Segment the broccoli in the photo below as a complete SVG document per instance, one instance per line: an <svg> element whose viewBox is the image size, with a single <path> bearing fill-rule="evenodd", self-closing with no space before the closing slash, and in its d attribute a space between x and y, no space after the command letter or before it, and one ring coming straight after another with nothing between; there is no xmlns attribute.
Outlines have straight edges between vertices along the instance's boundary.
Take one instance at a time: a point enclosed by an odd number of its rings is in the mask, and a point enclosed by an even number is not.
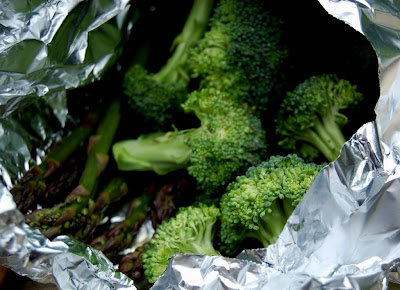
<svg viewBox="0 0 400 290"><path fill-rule="evenodd" d="M225 92L241 101L245 101L259 109L266 109L270 91L277 86L282 75L279 68L287 54L286 48L283 43L282 31L280 27L281 21L271 15L266 8L264 1L256 0L222 0L218 2L210 21L210 28L191 51L189 63L191 67L193 78L200 77L200 86L205 87L212 87Z"/></svg>
<svg viewBox="0 0 400 290"><path fill-rule="evenodd" d="M124 76L123 85L124 92L127 97L127 101L130 107L142 116L145 122L151 122L162 129L163 124L170 122L181 107L179 106L187 99L187 86L190 80L188 63L189 50L204 34L213 5L213 0L195 0L181 32L174 40L171 48L173 52L162 68L158 72L154 73L149 72L139 64L134 63L129 67Z"/></svg>
<svg viewBox="0 0 400 290"><path fill-rule="evenodd" d="M356 86L346 80L340 79L335 75L331 74L316 76L312 76L299 85L292 91L287 93L281 104L276 121L277 126L276 128L277 134L283 138L278 144L284 148L295 152L300 146L304 142L315 147L325 156L328 161L333 161L339 156L341 147L343 146L346 140L341 129L347 122L348 118L343 114L340 111L358 103L362 100L362 94L356 91Z"/></svg>
<svg viewBox="0 0 400 290"><path fill-rule="evenodd" d="M224 93L211 88L192 92L183 106L185 111L194 113L201 123L199 127L163 133L159 132L140 136L136 139L121 140L113 145L113 156L120 170L130 170L145 171L152 170L159 174L165 174L183 168L187 169L189 174L197 180L198 187L206 192L213 193L221 186L225 186L236 172L247 169L248 166L259 163L264 157L266 150L265 132L262 127L261 122L253 107L249 106L245 103L239 103L231 99Z"/></svg>
<svg viewBox="0 0 400 290"><path fill-rule="evenodd" d="M221 255L214 247L213 242L215 231L214 225L218 219L220 212L218 208L214 206L206 206L201 204L196 206L181 207L175 216L164 222L157 228L153 237L145 247L145 251L142 257L142 260L146 278L152 283L165 271L172 256L179 253L190 253L206 255Z"/></svg>
<svg viewBox="0 0 400 290"><path fill-rule="evenodd" d="M275 155L270 157L268 160L249 168L245 175L238 176L235 181L228 185L226 192L222 195L220 203L221 217L221 228L219 234L221 242L221 251L225 251L229 255L235 252L246 239L251 238L258 240L265 247L275 242L282 230L288 218L312 183L315 177L324 165L318 165L314 163L307 163L295 154L291 154L286 156Z"/></svg>

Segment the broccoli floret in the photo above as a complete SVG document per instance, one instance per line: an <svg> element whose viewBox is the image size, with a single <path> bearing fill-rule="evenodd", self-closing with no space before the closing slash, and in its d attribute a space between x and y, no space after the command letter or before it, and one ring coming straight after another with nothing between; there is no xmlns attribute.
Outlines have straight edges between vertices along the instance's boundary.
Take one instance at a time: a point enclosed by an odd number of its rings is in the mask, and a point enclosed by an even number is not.
<svg viewBox="0 0 400 290"><path fill-rule="evenodd" d="M325 74L327 75L313 76L297 86L293 91L287 93L281 105L276 122L277 124L277 134L283 138L279 143L280 146L293 152L302 152L298 150L303 142L315 147L325 156L328 161L333 161L339 156L341 148L346 141L341 128L348 122L348 118L343 114L340 111L358 103L362 100L362 94L356 91L356 86L346 80L340 79L335 75L331 74Z"/></svg>
<svg viewBox="0 0 400 290"><path fill-rule="evenodd" d="M187 168L189 174L193 176L197 181L200 189L210 193L215 192L218 187L226 185L235 173L244 170L250 166L258 163L264 158L266 150L265 132L262 127L261 122L254 108L244 103L239 103L229 98L226 94L213 89L204 89L200 91L195 91L190 94L187 101L183 105L184 110L189 113L194 113L202 124L196 128L144 135L138 138L119 141L113 145L113 155L120 170L152 170L161 175L182 168Z"/></svg>
<svg viewBox="0 0 400 290"><path fill-rule="evenodd" d="M203 37L193 49L190 58L190 63L193 73L193 77L200 77L202 87L213 87L225 92L241 101L246 101L260 109L265 109L271 89L277 85L279 79L282 75L279 68L287 54L286 49L283 44L280 26L281 22L267 11L263 1L253 0L220 0L210 20L210 27Z"/></svg>
<svg viewBox="0 0 400 290"><path fill-rule="evenodd" d="M221 244L221 250L225 251L227 254L231 254L237 250L245 239L249 238L258 239L265 248L275 241L281 232L288 218L312 183L315 177L324 165L318 165L314 163L307 163L295 154L291 154L286 156L271 156L268 160L249 168L245 175L238 176L236 180L228 185L226 193L222 195L220 203L221 217L221 228L220 232Z"/></svg>
<svg viewBox="0 0 400 290"><path fill-rule="evenodd" d="M220 214L219 208L212 206L201 205L196 206L181 207L176 215L163 223L157 228L153 237L145 247L145 252L142 257L143 264L146 278L152 283L165 271L172 256L179 253L189 253L207 255L221 255L214 247L213 242L215 231L214 225Z"/></svg>
<svg viewBox="0 0 400 290"><path fill-rule="evenodd" d="M133 63L125 74L123 84L124 92L127 96L127 101L134 111L143 116L144 122L152 122L161 128L165 123L169 123L177 112L181 109L180 105L187 99L187 86L190 80L188 62L189 50L203 35L206 28L213 5L213 0L195 0L181 32L174 40L171 49L173 53L162 68L157 73L150 73L140 65Z"/></svg>

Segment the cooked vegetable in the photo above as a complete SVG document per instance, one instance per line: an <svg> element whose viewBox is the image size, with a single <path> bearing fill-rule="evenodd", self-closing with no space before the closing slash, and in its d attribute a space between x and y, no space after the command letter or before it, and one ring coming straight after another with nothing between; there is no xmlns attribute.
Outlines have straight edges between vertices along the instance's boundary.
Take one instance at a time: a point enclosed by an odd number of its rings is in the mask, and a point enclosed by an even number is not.
<svg viewBox="0 0 400 290"><path fill-rule="evenodd" d="M71 226L75 227L74 221L77 221L76 228L79 228L89 212L89 206L95 197L96 191L100 176L106 168L109 158L108 153L114 138L120 119L120 99L115 99L110 106L100 123L98 127L95 135L91 136L88 148L88 153L85 166L80 179L79 185L66 197L64 202L51 208L44 208L36 210L26 216L26 223L40 229L46 237L53 237L61 233L65 229L69 230Z"/></svg>
<svg viewBox="0 0 400 290"><path fill-rule="evenodd" d="M38 165L33 166L15 186L11 190L11 192L19 210L24 213L35 208L38 202L48 193L49 179L63 166L69 162L71 166L71 161L70 157L78 150L80 146L86 145L90 135L94 130L96 126L98 117L98 113L90 113L80 126L76 128L52 147L43 162ZM63 180L58 180L59 186L68 187L65 182L72 182L73 180L66 178ZM71 170L68 175L71 177L73 171ZM61 185L61 181L66 181ZM52 187L56 186L52 183Z"/></svg>
<svg viewBox="0 0 400 290"><path fill-rule="evenodd" d="M200 77L202 87L213 87L228 94L229 96L256 106L258 110L268 109L267 103L270 98L270 92L276 86L282 78L280 67L287 54L287 50L283 43L282 36L281 21L269 13L265 2L260 0L220 0L217 5L210 21L209 29L191 52L190 63L193 73L193 77Z"/></svg>
<svg viewBox="0 0 400 290"><path fill-rule="evenodd" d="M324 165L319 165L312 163L306 163L296 155L292 154L287 156L271 156L268 160L249 168L245 175L239 176L227 188L226 193L222 195L220 204L221 214L221 229L219 233L222 243L220 248L228 254L235 252L246 238L251 238L259 240L265 248L274 242L281 232L289 216L300 201L313 182L315 177Z"/></svg>
<svg viewBox="0 0 400 290"><path fill-rule="evenodd" d="M170 260L174 254L183 253L192 253L208 255L221 255L218 251L214 249L213 242L214 234L215 230L214 226L220 214L219 209L213 206L198 205L196 206L181 207L176 215L167 221L163 222L157 229L153 237L145 247L145 251L142 256L142 260L145 271L145 276L150 282L154 282L165 270Z"/></svg>
<svg viewBox="0 0 400 290"><path fill-rule="evenodd" d="M142 114L145 122L153 122L162 128L165 123L170 129L170 123L176 113L182 111L180 105L187 99L187 86L190 80L188 63L189 51L203 35L207 25L214 1L212 0L195 0L181 32L174 40L171 49L173 53L162 68L157 73L150 73L140 65L133 63L125 75L123 85L125 94L128 96L128 103L136 113Z"/></svg>
<svg viewBox="0 0 400 290"><path fill-rule="evenodd" d="M283 139L278 143L284 148L293 152L298 151L302 143L304 142L315 147L325 156L328 161L333 161L339 156L341 147L347 142L341 129L347 123L348 119L341 111L359 103L362 99L361 93L357 92L356 87L346 80L340 79L335 75L331 74L325 75L313 76L297 86L293 91L288 92L281 105L277 120L277 132Z"/></svg>
<svg viewBox="0 0 400 290"><path fill-rule="evenodd" d="M201 123L200 127L196 128L164 133L158 133L143 135L136 139L119 141L113 145L113 154L120 170L153 170L159 174L165 174L181 168L187 168L188 172L197 180L200 188L208 192L213 192L219 187L224 185L232 179L233 174L259 162L264 156L266 148L265 133L261 126L261 122L252 108L245 104L240 104L229 98L226 94L213 89L205 89L191 93L188 99L183 105L186 112L192 112L197 116Z"/></svg>

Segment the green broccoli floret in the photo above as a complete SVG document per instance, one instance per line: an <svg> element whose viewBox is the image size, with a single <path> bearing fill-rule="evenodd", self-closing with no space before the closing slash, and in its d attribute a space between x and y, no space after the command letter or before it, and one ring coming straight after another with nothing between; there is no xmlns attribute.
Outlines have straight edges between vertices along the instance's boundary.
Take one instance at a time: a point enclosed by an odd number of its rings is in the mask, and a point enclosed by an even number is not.
<svg viewBox="0 0 400 290"><path fill-rule="evenodd" d="M287 93L285 98L281 104L277 119L277 134L284 138L279 143L283 148L297 153L303 141L315 147L325 156L328 161L333 161L339 156L341 148L346 141L341 128L348 122L348 118L343 114L340 111L358 103L362 100L362 94L356 91L356 86L346 80L340 79L335 75L331 74L316 76L311 77L299 85L292 91Z"/></svg>
<svg viewBox="0 0 400 290"><path fill-rule="evenodd" d="M125 74L123 84L124 92L127 96L127 101L134 111L143 116L144 122L152 122L160 127L164 124L172 120L175 114L181 109L180 105L187 99L187 86L190 80L188 62L189 50L203 35L206 29L210 14L213 7L213 0L195 0L181 32L174 40L172 46L172 54L161 69L155 73L151 73L138 64L132 64Z"/></svg>
<svg viewBox="0 0 400 290"><path fill-rule="evenodd" d="M207 255L221 255L214 247L213 242L215 231L214 225L220 214L219 208L212 206L201 205L196 206L181 207L176 215L163 223L157 228L153 237L145 247L145 251L142 257L142 260L146 278L152 283L165 271L172 256L181 253L187 253Z"/></svg>
<svg viewBox="0 0 400 290"><path fill-rule="evenodd" d="M226 193L222 195L220 203L221 217L221 228L220 232L221 244L221 250L225 251L227 254L231 254L237 250L245 239L250 238L256 239L260 241L264 247L274 243L281 232L288 218L303 196L311 185L315 177L324 165L318 165L314 163L307 163L295 154L284 156L271 156L268 160L263 162L256 166L250 167L245 175L238 176L236 180L228 185Z"/></svg>
<svg viewBox="0 0 400 290"><path fill-rule="evenodd" d="M195 128L164 133L158 133L143 135L138 138L119 141L113 145L113 155L120 170L152 170L161 175L182 168L187 168L189 174L197 180L199 188L212 194L219 187L227 184L231 179L234 173L244 170L250 166L258 163L264 158L266 149L265 132L262 127L261 122L254 108L244 103L239 103L229 98L226 94L213 89L204 89L200 91L195 91L190 94L187 101L183 105L184 110L189 113L194 113L200 121L201 125Z"/></svg>
<svg viewBox="0 0 400 290"><path fill-rule="evenodd" d="M220 0L210 20L210 27L203 37L193 49L190 58L190 63L194 77L200 77L202 87L213 87L225 92L241 101L245 101L259 109L267 108L266 104L268 100L271 89L278 84L278 80L282 76L279 68L287 54L286 49L283 44L280 26L281 22L267 11L264 1L254 0Z"/></svg>

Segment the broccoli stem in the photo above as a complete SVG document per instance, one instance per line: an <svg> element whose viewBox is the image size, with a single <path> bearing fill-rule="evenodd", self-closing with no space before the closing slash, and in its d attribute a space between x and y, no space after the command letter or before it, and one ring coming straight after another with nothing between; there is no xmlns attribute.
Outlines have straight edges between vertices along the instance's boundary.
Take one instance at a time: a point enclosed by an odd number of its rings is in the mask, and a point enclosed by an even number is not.
<svg viewBox="0 0 400 290"><path fill-rule="evenodd" d="M174 40L172 47L174 51L172 55L168 60L166 64L162 67L160 71L154 74L154 78L165 81L171 81L173 82L182 79L186 82L188 82L189 78L184 70L179 69L182 65L186 65L189 57L189 53L188 49L194 46L194 45L202 36L207 27L209 17L213 7L214 0L195 0L190 11L189 15L181 32Z"/></svg>
<svg viewBox="0 0 400 290"><path fill-rule="evenodd" d="M325 116L322 121L317 118L314 122L313 129L308 129L299 139L310 143L316 147L326 157L328 161L332 162L339 156L341 148L346 141L339 127L335 122L331 116Z"/></svg>
<svg viewBox="0 0 400 290"><path fill-rule="evenodd" d="M345 144L346 140L343 134L341 129L338 124L336 120L336 116L332 114L332 115L325 116L323 119L323 124L325 128L326 132L327 132L334 142L337 149L338 147L339 151L338 149L339 154L340 152L341 147Z"/></svg>
<svg viewBox="0 0 400 290"><path fill-rule="evenodd" d="M169 132L167 133L157 133L141 136L137 139L132 139L116 142L113 146L112 150L119 169L124 171L135 170L144 171L153 170L158 174L163 175L182 168L186 168L191 156L191 148L185 144L185 135L177 132Z"/></svg>
<svg viewBox="0 0 400 290"><path fill-rule="evenodd" d="M212 242L214 238L214 224L212 223L213 224L208 224L205 231L201 234L197 240L190 245L194 248L192 249L188 249L187 253L189 253L193 250L193 253L197 253L205 255L210 255L219 256L221 255L217 250L216 251ZM196 226L193 226L194 229L196 229Z"/></svg>
<svg viewBox="0 0 400 290"><path fill-rule="evenodd" d="M257 222L258 229L254 231L249 231L247 236L258 239L262 243L264 247L274 243L284 227L286 223L287 219L286 214L281 204L281 200L277 197L271 204L269 208L271 211L262 217L258 223Z"/></svg>

